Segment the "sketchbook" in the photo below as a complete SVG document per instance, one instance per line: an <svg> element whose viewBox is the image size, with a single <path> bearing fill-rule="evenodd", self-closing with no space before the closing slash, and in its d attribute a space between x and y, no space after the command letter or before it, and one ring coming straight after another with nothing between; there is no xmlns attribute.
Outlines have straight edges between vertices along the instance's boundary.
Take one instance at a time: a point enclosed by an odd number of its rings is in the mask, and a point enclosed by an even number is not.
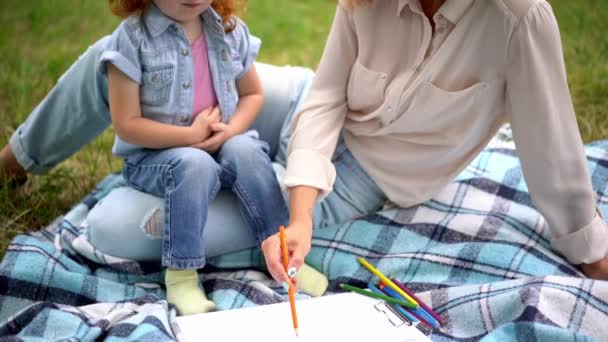
<svg viewBox="0 0 608 342"><path fill-rule="evenodd" d="M232 310L178 317L177 322L186 342L203 341L246 341L250 340L279 341L283 342L292 341L363 341L404 342L431 341L421 331L405 322L391 311L383 302L353 293L343 293L328 296L296 301L299 330L299 336L296 337L293 328L289 302Z"/></svg>

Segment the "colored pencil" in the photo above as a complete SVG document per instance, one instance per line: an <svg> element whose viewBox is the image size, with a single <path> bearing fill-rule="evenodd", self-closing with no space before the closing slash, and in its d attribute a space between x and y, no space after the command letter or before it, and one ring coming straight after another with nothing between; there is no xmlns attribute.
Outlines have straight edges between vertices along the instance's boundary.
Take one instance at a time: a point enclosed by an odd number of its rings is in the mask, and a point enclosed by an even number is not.
<svg viewBox="0 0 608 342"><path fill-rule="evenodd" d="M416 315L421 321L423 320L429 322L429 326L439 325L439 322L422 307L419 307L411 312ZM390 296L397 299L404 299L395 291L388 287L384 283L380 283L379 288Z"/></svg>
<svg viewBox="0 0 608 342"><path fill-rule="evenodd" d="M413 323L414 323L418 322L418 319L411 314L402 307L398 305L388 304L390 305L402 315L406 317L407 319ZM376 294L385 296L384 295L384 293L379 289L377 287L370 283L368 283L368 288Z"/></svg>
<svg viewBox="0 0 608 342"><path fill-rule="evenodd" d="M298 335L298 323L295 302L295 291L293 283L290 281L289 285L288 294L290 303L292 319L294 330L297 337ZM283 264L286 272L289 266L289 259L287 246L285 238L285 228L282 226L280 226L279 231L281 247L283 259Z"/></svg>
<svg viewBox="0 0 608 342"><path fill-rule="evenodd" d="M402 283L397 280L393 278L391 278L392 281L405 292L417 301L420 306L422 307L436 319L439 323L443 325L444 323L442 317L440 316L429 307L422 301L418 298L416 297L414 293L407 289Z"/></svg>
<svg viewBox="0 0 608 342"><path fill-rule="evenodd" d="M403 322L409 326L411 326L414 322L410 320L410 319L400 312L398 308L401 307L402 309L404 308L398 305L385 302L383 302L387 308L388 309L395 315L399 317Z"/></svg>
<svg viewBox="0 0 608 342"><path fill-rule="evenodd" d="M418 302L411 297L396 285L387 277L382 273L363 258L359 258L358 261L373 274L377 276L380 280L386 284L398 293L405 299L413 304L415 304L416 308L419 306Z"/></svg>
<svg viewBox="0 0 608 342"><path fill-rule="evenodd" d="M406 310L417 318L421 322L426 325L430 328L439 328L439 323L429 314L425 312L423 308L419 307L418 309L412 309ZM380 289L390 296L394 298L401 299L402 297L395 291L389 287L385 286L381 286Z"/></svg>
<svg viewBox="0 0 608 342"><path fill-rule="evenodd" d="M403 300L397 299L392 297L377 293L368 291L367 290L350 285L346 284L340 284L340 287L346 290L350 291L369 297L383 300L391 303L400 305L411 308L415 308L415 305Z"/></svg>

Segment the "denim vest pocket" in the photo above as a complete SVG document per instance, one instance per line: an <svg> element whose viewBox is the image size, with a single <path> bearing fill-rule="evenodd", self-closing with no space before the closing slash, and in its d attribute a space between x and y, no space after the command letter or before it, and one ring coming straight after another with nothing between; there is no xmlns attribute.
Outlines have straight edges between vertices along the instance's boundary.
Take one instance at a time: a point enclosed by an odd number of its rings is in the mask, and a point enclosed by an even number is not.
<svg viewBox="0 0 608 342"><path fill-rule="evenodd" d="M173 80L174 66L170 64L165 65L147 66L143 64L142 83L140 90L140 100L142 104L149 105L158 105L168 101Z"/></svg>

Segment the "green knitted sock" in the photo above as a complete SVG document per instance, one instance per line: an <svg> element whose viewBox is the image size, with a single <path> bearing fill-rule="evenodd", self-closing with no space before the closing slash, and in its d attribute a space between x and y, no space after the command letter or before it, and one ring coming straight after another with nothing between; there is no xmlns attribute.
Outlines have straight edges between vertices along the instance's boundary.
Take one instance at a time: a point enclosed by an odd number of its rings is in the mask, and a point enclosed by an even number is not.
<svg viewBox="0 0 608 342"><path fill-rule="evenodd" d="M315 297L322 296L327 289L328 285L328 278L323 274L315 269L311 267L306 264L304 264L296 274L297 286L299 290L309 294Z"/></svg>
<svg viewBox="0 0 608 342"><path fill-rule="evenodd" d="M196 270L187 270L167 269L165 276L166 293L168 302L175 305L177 308L179 315L188 315L208 312L216 310L216 305L212 301L208 300L203 290L199 286L199 279Z"/></svg>

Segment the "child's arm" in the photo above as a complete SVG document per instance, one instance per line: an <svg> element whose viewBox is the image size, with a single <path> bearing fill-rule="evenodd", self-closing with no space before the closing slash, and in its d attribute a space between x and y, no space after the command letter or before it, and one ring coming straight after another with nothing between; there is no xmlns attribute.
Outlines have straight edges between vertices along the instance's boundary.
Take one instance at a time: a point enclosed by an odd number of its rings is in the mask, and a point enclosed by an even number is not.
<svg viewBox="0 0 608 342"><path fill-rule="evenodd" d="M231 118L226 125L220 122L211 125L211 129L216 133L208 139L199 144L194 145L193 147L200 148L212 153L217 151L230 137L243 133L249 129L257 117L263 104L263 89L254 65L236 82L239 99L235 114Z"/></svg>
<svg viewBox="0 0 608 342"><path fill-rule="evenodd" d="M112 122L118 136L126 142L148 148L158 149L182 146L189 146L204 140L210 135L209 122L214 115L219 115L217 109L210 113L211 109L204 111L197 116L191 126L183 127L161 123L142 117L139 98L139 85L110 63L108 63L108 81L110 110Z"/></svg>
<svg viewBox="0 0 608 342"><path fill-rule="evenodd" d="M239 96L239 100L236 111L232 118L229 120L228 124L236 135L243 133L249 129L257 117L263 105L263 89L260 80L254 65L252 65L249 71L244 74L236 83Z"/></svg>

